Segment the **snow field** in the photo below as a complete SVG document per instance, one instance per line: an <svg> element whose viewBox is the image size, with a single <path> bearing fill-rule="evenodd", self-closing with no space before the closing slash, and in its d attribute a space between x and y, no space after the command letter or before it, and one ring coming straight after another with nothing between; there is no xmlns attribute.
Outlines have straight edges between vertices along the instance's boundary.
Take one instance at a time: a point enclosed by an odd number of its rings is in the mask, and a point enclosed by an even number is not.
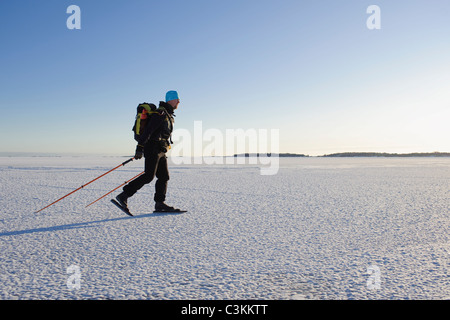
<svg viewBox="0 0 450 320"><path fill-rule="evenodd" d="M450 159L378 159L282 158L279 173L273 176L261 176L257 165L171 165L167 203L190 211L184 214L153 214L154 181L129 200L129 206L136 217L128 217L108 202L119 190L88 208L84 206L142 171L143 161L135 161L102 178L40 213L34 212L121 163L127 157L2 157L0 161L1 210L0 215L0 299L449 299L449 197ZM67 268L74 265L80 268L79 289L69 288ZM371 265L379 268L380 289L369 289L368 282L371 276L367 271Z"/></svg>

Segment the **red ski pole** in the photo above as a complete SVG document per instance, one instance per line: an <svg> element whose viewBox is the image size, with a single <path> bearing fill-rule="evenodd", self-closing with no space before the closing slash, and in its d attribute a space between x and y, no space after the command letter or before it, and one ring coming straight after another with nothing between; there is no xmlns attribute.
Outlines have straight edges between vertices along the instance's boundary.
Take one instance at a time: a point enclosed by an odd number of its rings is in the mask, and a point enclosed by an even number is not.
<svg viewBox="0 0 450 320"><path fill-rule="evenodd" d="M125 165L130 162L135 158L133 157L114 168L110 170L98 177L92 180L78 188L62 197L43 208L35 212L36 213L37 213L49 207L63 199L88 185L93 182L97 180L115 170Z"/></svg>
<svg viewBox="0 0 450 320"><path fill-rule="evenodd" d="M96 200L92 202L85 207L87 207L93 204L102 199L113 192L129 182L135 179L145 173L145 171L144 171L130 179L109 192L104 195Z"/></svg>

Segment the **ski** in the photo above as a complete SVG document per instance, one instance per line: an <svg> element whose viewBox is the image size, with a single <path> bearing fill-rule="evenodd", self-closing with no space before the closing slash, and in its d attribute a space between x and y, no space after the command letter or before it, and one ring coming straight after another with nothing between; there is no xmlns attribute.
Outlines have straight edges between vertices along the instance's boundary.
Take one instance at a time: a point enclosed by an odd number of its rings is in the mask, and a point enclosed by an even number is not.
<svg viewBox="0 0 450 320"><path fill-rule="evenodd" d="M131 216L133 216L130 211L126 208L122 207L116 200L112 199L111 198L111 202L114 204L120 209L128 215Z"/></svg>
<svg viewBox="0 0 450 320"><path fill-rule="evenodd" d="M185 213L189 211L186 210L175 209L173 210L156 210L152 212L155 213L176 213L174 214L179 213Z"/></svg>

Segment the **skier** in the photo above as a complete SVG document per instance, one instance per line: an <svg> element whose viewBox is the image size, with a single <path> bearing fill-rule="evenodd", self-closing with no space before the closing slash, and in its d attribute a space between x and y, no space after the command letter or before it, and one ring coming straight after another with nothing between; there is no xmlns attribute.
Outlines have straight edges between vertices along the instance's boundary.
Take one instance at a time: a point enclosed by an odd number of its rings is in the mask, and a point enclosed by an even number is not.
<svg viewBox="0 0 450 320"><path fill-rule="evenodd" d="M165 202L169 174L166 153L170 148L171 138L171 134L173 130L174 117L174 112L178 107L180 100L177 91L167 91L165 102L161 101L157 113L151 117L143 132L138 139L138 143L135 153L135 159L141 159L144 155L145 161L145 173L123 187L123 192L118 195L116 199L122 210L131 215L128 208L128 198L132 197L135 193L145 185L151 182L156 174L155 192L154 196L155 206L155 212L180 212L180 210L167 205Z"/></svg>

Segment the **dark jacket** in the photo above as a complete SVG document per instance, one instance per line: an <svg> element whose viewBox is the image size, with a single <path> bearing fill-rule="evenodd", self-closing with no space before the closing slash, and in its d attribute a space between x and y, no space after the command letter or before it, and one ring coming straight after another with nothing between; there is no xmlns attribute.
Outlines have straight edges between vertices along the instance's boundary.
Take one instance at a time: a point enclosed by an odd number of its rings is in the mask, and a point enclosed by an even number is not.
<svg viewBox="0 0 450 320"><path fill-rule="evenodd" d="M174 112L173 107L169 104L165 102L161 101L158 110L158 114L152 115L138 141L138 145L144 146L144 148L150 144L155 145L160 145L164 149L166 149L162 151L166 152L168 147L171 142L171 135L173 130L174 118Z"/></svg>

